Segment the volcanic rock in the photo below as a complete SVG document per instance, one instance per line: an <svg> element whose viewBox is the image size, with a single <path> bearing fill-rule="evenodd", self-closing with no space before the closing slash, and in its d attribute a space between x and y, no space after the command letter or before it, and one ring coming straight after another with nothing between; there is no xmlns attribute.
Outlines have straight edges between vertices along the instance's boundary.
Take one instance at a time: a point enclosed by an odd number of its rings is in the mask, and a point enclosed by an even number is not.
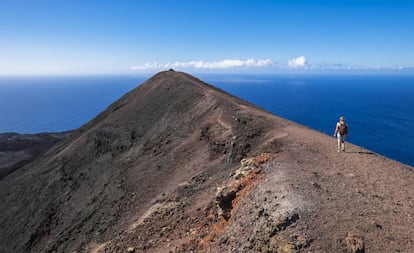
<svg viewBox="0 0 414 253"><path fill-rule="evenodd" d="M347 249L347 252L352 253L364 253L365 251L364 239L362 236L353 234L349 232L345 240Z"/></svg>

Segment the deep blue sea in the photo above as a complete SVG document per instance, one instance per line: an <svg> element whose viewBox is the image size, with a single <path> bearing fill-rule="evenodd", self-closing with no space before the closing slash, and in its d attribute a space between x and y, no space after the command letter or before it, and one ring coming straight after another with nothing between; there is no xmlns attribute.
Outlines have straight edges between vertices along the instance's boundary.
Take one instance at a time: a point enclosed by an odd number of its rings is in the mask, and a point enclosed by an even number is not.
<svg viewBox="0 0 414 253"><path fill-rule="evenodd" d="M346 117L350 133L348 141L407 164L414 166L414 75L305 75L198 75L199 78L224 90L251 102L273 113L305 125L332 136L338 117L342 115ZM113 102L148 78L150 76L90 76L88 77L0 77L0 132L10 132L29 133L62 131L76 128L87 122Z"/></svg>

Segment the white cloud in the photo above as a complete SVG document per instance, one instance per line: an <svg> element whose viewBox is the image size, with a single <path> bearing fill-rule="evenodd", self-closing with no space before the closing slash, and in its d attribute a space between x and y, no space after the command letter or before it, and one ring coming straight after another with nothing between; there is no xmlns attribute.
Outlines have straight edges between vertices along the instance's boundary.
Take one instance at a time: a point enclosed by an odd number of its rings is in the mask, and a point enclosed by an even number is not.
<svg viewBox="0 0 414 253"><path fill-rule="evenodd" d="M306 63L307 65L307 60L304 56L300 56L300 57L290 59L288 62L288 66L294 68L298 68L305 67Z"/></svg>
<svg viewBox="0 0 414 253"><path fill-rule="evenodd" d="M163 67L156 62L147 62L146 64L142 65L135 65L130 67L129 69L131 70L135 70L140 71L144 70L159 69Z"/></svg>
<svg viewBox="0 0 414 253"><path fill-rule="evenodd" d="M295 71L373 71L414 71L414 68L403 66L387 66L389 67L356 65L343 63L309 63L305 56L300 56L289 60L287 65L280 62L269 59L248 59L244 60L236 59L226 59L218 61L180 61L169 63L148 62L143 65L138 65L132 66L128 69L135 71L150 72L155 71L166 70L172 68L178 70L201 70L199 71L208 70L215 70L220 71L230 69L260 69L260 71L269 71L278 72L289 71L289 68Z"/></svg>
<svg viewBox="0 0 414 253"><path fill-rule="evenodd" d="M144 70L165 69L171 68L196 69L221 69L238 68L245 67L252 68L256 68L265 67L273 65L272 59L249 59L245 60L233 59L226 59L219 61L190 61L184 62L178 61L173 63L159 64L156 62L151 63L149 62L143 65L133 66L130 67L130 70L136 70L140 71Z"/></svg>

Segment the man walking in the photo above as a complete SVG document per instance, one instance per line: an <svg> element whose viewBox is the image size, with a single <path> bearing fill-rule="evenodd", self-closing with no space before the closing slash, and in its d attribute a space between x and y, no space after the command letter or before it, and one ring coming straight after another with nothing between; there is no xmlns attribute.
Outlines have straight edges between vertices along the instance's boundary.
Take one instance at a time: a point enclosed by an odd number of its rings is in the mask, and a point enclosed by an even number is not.
<svg viewBox="0 0 414 253"><path fill-rule="evenodd" d="M339 119L339 122L337 122L334 134L334 137L336 137L338 141L338 152L342 152L341 151L345 152L345 139L348 134L348 126L345 122L345 119L342 115Z"/></svg>

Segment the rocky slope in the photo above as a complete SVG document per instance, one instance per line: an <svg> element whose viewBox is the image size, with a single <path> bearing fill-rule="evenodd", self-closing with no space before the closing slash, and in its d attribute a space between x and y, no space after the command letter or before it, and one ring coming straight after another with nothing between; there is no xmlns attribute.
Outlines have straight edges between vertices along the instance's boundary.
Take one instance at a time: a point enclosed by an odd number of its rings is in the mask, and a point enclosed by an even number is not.
<svg viewBox="0 0 414 253"><path fill-rule="evenodd" d="M350 144L345 153L337 153L335 139L320 133L270 114L184 73L167 71L158 74L124 96L87 124L79 129L39 158L0 182L0 248L2 252L414 252L414 215L414 173L412 168Z"/></svg>
<svg viewBox="0 0 414 253"><path fill-rule="evenodd" d="M5 133L0 134L0 180L20 168L45 152L49 148L70 134L67 132L62 133L51 133L29 134Z"/></svg>

